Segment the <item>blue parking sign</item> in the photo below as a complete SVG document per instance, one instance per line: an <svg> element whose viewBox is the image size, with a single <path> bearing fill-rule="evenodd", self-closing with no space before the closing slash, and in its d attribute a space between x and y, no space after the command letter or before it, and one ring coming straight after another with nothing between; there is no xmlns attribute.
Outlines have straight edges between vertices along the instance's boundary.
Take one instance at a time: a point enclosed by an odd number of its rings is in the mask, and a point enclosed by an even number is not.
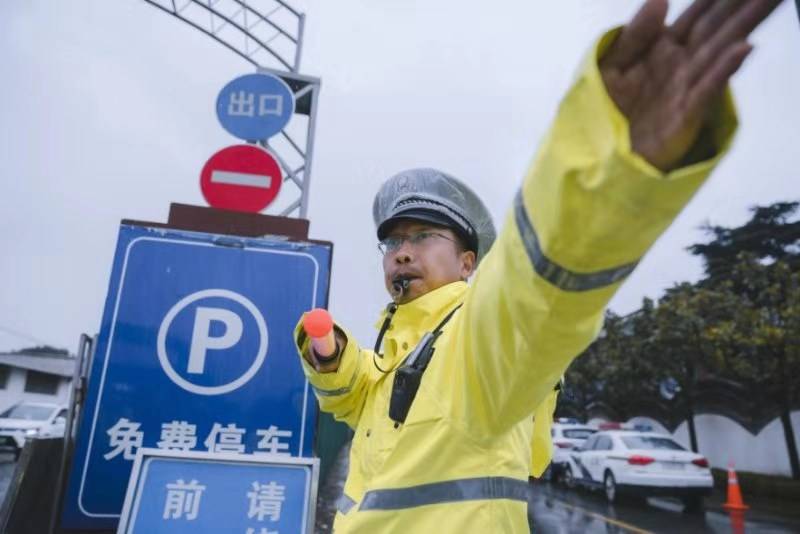
<svg viewBox="0 0 800 534"><path fill-rule="evenodd" d="M316 419L316 403L301 369L292 337L294 326L304 311L326 306L331 257L331 244L245 238L121 225L103 319L93 362L61 519L63 528L114 528L118 520L133 459L140 448L264 456L311 457Z"/></svg>
<svg viewBox="0 0 800 534"><path fill-rule="evenodd" d="M219 93L216 104L217 116L221 124L229 133L241 139L254 142L267 139L278 133L288 124L295 110L295 97L289 86L278 76L267 73L256 73L238 77L227 84Z"/></svg>
<svg viewBox="0 0 800 534"><path fill-rule="evenodd" d="M232 532L244 534L309 534L313 531L318 477L318 459L277 458L140 449L134 465L117 534L193 534L199 532Z"/></svg>

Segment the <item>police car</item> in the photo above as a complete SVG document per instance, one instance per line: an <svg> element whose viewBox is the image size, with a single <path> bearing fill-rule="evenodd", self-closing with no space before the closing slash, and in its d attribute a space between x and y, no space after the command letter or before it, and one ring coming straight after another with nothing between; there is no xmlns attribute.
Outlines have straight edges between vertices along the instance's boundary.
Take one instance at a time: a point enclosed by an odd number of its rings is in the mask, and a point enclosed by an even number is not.
<svg viewBox="0 0 800 534"><path fill-rule="evenodd" d="M17 459L27 438L38 437L60 437L64 435L67 412L67 407L57 404L25 401L14 405L0 415L0 450L12 452Z"/></svg>
<svg viewBox="0 0 800 534"><path fill-rule="evenodd" d="M548 480L563 480L569 460L569 456L573 449L577 448L583 445L588 438L598 430L596 428L583 424L578 423L578 421L564 418L560 418L552 425L551 432L553 447L553 454L551 464L544 476Z"/></svg>
<svg viewBox="0 0 800 534"><path fill-rule="evenodd" d="M565 477L568 486L580 486L603 490L608 501L614 503L623 494L641 497L656 495L680 497L690 511L702 509L702 498L711 492L713 481L708 461L702 455L686 450L669 436L657 433L626 430L609 430L596 432L581 447L570 452Z"/></svg>

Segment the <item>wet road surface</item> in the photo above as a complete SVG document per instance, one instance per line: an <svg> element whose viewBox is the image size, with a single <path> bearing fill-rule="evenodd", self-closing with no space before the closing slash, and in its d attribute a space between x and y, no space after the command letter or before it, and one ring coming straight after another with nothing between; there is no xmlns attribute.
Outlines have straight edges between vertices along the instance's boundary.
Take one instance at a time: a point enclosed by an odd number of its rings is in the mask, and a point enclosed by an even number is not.
<svg viewBox="0 0 800 534"><path fill-rule="evenodd" d="M719 499L709 499L708 509L702 513L688 514L683 512L683 505L677 500L661 498L637 502L608 505L601 493L578 490L569 490L562 486L543 482L530 484L529 499L529 519L535 534L652 533L679 533L683 534L744 532L748 533L800 533L800 520L789 517L774 517L754 510L744 515L742 531L732 524L729 515L716 504ZM339 454L330 474L321 485L316 518L316 533L321 534L330 533L335 512L335 503L342 492L347 470L349 447L345 446Z"/></svg>
<svg viewBox="0 0 800 534"><path fill-rule="evenodd" d="M601 493L571 490L543 482L530 485L529 510L535 532L543 534L600 533L701 533L726 533L739 531L732 523L728 514L720 509L710 508L703 512L694 514L684 513L682 504L677 500L661 498L638 502L611 505L607 503ZM752 533L781 533L800 532L800 523L788 518L770 518L756 513L744 515L743 532Z"/></svg>

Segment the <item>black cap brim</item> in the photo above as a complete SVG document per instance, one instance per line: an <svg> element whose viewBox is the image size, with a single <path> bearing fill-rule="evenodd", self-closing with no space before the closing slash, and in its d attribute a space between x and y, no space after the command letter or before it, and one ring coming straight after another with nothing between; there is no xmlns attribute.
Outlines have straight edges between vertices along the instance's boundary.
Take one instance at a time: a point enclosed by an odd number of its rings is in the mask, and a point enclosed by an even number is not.
<svg viewBox="0 0 800 534"><path fill-rule="evenodd" d="M422 208L412 208L398 213L387 219L380 224L377 229L377 236L379 240L385 239L395 224L402 220L416 220L431 223L446 228L450 229L458 235L467 249L477 253L478 244L476 239L470 239L468 233L449 217L439 212Z"/></svg>

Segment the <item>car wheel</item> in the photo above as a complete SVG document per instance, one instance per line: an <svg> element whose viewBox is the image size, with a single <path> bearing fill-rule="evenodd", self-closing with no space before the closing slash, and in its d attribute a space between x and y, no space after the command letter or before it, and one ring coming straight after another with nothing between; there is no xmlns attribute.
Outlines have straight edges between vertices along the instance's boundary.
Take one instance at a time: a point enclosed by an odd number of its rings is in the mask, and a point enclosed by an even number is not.
<svg viewBox="0 0 800 534"><path fill-rule="evenodd" d="M691 496L682 498L682 501L684 505L684 513L689 514L698 514L703 512L704 508L704 502L702 496Z"/></svg>
<svg viewBox="0 0 800 534"><path fill-rule="evenodd" d="M616 481L614 475L610 471L606 471L604 478L604 490L607 501L612 504L618 501L619 496Z"/></svg>
<svg viewBox="0 0 800 534"><path fill-rule="evenodd" d="M575 479L572 471L572 467L568 465L565 469L563 475L563 480L566 487L570 489L574 489L576 485Z"/></svg>

